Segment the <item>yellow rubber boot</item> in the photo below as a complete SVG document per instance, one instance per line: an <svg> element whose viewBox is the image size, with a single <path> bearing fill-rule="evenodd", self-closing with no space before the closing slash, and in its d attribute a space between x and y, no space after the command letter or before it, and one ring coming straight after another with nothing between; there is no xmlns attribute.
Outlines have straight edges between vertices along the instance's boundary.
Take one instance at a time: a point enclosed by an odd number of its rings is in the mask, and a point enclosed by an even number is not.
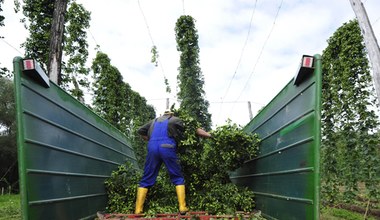
<svg viewBox="0 0 380 220"><path fill-rule="evenodd" d="M138 187L137 191L136 202L135 210L135 214L142 214L143 212L143 207L144 203L148 190L148 188Z"/></svg>
<svg viewBox="0 0 380 220"><path fill-rule="evenodd" d="M179 208L180 214L184 215L185 213L189 211L190 210L186 207L185 194L185 186L183 185L177 185L176 187L176 191L179 204Z"/></svg>

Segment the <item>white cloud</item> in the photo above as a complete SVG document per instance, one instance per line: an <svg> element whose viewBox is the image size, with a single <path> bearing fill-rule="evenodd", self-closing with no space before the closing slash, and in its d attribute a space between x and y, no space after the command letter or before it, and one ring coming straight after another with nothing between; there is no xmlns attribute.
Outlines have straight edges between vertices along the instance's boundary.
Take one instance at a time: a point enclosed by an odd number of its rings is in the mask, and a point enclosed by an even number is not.
<svg viewBox="0 0 380 220"><path fill-rule="evenodd" d="M244 0L184 0L180 1L162 0L114 0L110 1L88 0L76 0L91 12L91 26L89 34L90 63L95 55L94 46L99 43L102 51L108 54L112 64L118 68L123 75L125 81L129 83L134 90L145 96L149 103L154 105L159 114L165 109L167 97L175 103L177 69L179 65L179 54L176 49L175 34L174 30L177 19L185 12L195 18L199 37L201 71L204 75L206 96L210 103L209 111L213 116L213 123L221 125L228 118L243 126L249 122L248 101L251 102L253 115L272 99L293 77L303 54L320 54L327 45L326 41L342 24L356 17L348 0L307 0L270 0L264 1ZM5 36L5 41L22 52L19 46L25 39L27 33L19 22L20 14L14 15L12 1L4 1L5 27L0 27L0 35ZM380 24L378 12L380 8L379 0L363 0L368 14L373 26L376 37L380 38ZM11 69L11 60L20 54L0 39L0 63ZM161 66L157 67L150 63L152 42L151 36L158 49ZM172 91L169 97L165 92L164 75L168 78ZM250 35L238 67L238 64L250 25L251 25ZM276 21L274 19L282 1L282 5ZM252 11L256 2L256 7L251 24ZM146 25L141 8L148 23Z"/></svg>

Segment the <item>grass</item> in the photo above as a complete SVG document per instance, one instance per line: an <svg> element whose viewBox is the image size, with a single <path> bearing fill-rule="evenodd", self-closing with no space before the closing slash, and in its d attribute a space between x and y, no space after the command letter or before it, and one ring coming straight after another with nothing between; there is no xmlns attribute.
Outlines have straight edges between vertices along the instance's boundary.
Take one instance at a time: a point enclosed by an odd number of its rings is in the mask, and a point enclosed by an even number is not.
<svg viewBox="0 0 380 220"><path fill-rule="evenodd" d="M9 195L0 195L0 220L20 220L21 218L21 212L20 195L18 194L13 194Z"/></svg>
<svg viewBox="0 0 380 220"><path fill-rule="evenodd" d="M330 208L323 208L321 211L320 219L323 220L360 220L364 219L364 215L359 213L343 209L332 208L328 207ZM376 220L376 218L367 216L366 220Z"/></svg>

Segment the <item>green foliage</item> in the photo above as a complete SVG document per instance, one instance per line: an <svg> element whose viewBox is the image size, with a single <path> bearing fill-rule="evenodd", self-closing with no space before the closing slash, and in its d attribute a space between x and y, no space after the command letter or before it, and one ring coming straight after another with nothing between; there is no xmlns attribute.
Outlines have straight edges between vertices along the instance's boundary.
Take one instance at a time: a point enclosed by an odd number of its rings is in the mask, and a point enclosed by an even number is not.
<svg viewBox="0 0 380 220"><path fill-rule="evenodd" d="M9 77L10 77L10 71L6 68L0 66L0 77L4 76ZM4 0L0 0L0 27L4 26L4 21L5 17L2 15L1 14L2 10L3 12L2 5L4 2ZM3 38L0 31L0 39Z"/></svg>
<svg viewBox="0 0 380 220"><path fill-rule="evenodd" d="M132 141L133 147L140 166L142 167L144 163L146 152L145 142L141 138L137 133L137 129L144 123L156 117L155 112L153 106L147 104L147 100L138 93L130 89L128 93L130 94L130 99L126 101L131 103L131 107L127 114L134 117L130 122L130 131L129 136Z"/></svg>
<svg viewBox="0 0 380 220"><path fill-rule="evenodd" d="M65 19L66 23L65 28L65 37L64 41L65 43L64 47L65 55L69 59L65 62L64 69L64 73L61 77L61 85L67 90L75 97L79 100L83 99L84 95L81 87L88 88L89 84L87 77L89 70L86 66L86 62L88 57L88 50L87 35L86 30L90 27L89 23L91 18L89 12L80 4L73 2L67 11Z"/></svg>
<svg viewBox="0 0 380 220"><path fill-rule="evenodd" d="M136 190L139 182L142 176L141 170L136 170L131 163L127 162L119 167L118 170L113 172L112 173L110 178L106 180L105 184L109 199L107 207L107 212L120 213L133 213L135 208ZM145 210L149 210L149 213L175 212L177 202L175 195L174 186L171 185L166 174L166 170L162 168L157 179L156 185L149 189L146 202L144 203Z"/></svg>
<svg viewBox="0 0 380 220"><path fill-rule="evenodd" d="M364 217L364 215L362 214L347 210L343 209L334 208L326 207L321 210L321 219L330 220L351 220L364 219ZM371 220L375 220L377 218L375 218L368 216L365 219Z"/></svg>
<svg viewBox="0 0 380 220"><path fill-rule="evenodd" d="M86 29L89 29L90 13L81 4L77 4L74 0L67 0L68 8L65 16L63 48L65 55L62 64L62 72L59 77L59 83L63 88L79 100L83 101L83 88L88 88L88 80L87 78L88 70L85 66L88 56L88 49ZM54 0L23 0L22 10L25 17L22 21L26 29L28 29L30 35L22 45L26 52L25 56L32 58L38 61L46 73L50 49L51 30L54 8ZM16 0L15 2L17 12L20 8L20 3Z"/></svg>
<svg viewBox="0 0 380 220"><path fill-rule="evenodd" d="M235 214L237 211L252 212L254 208L254 193L246 188L238 188L235 184L231 183L225 183L219 182L213 179L214 180L206 181L203 185L204 187L192 193L189 199L189 203L194 210L207 210L211 214L215 214L219 215L226 214Z"/></svg>
<svg viewBox="0 0 380 220"><path fill-rule="evenodd" d="M155 64L156 68L158 65L159 60L158 57L159 59L159 54L156 46L154 45L151 50L152 55L151 62ZM164 82L166 87L166 91L169 95L171 93L171 89L167 78L165 77L164 78Z"/></svg>
<svg viewBox="0 0 380 220"><path fill-rule="evenodd" d="M159 55L157 49L158 48L154 45L151 50L152 55L151 62L154 63L157 68L158 65L158 59Z"/></svg>
<svg viewBox="0 0 380 220"><path fill-rule="evenodd" d="M18 188L17 156L16 137L16 122L14 93L13 82L6 78L0 77L0 188L2 187L6 188L11 186L13 190L17 190Z"/></svg>
<svg viewBox="0 0 380 220"><path fill-rule="evenodd" d="M188 187L190 197L188 202L198 210L206 210L211 213L220 214L230 214L236 211L247 211L252 210L254 206L253 199L253 193L247 189L242 189L231 183L229 176L229 172L241 167L244 162L256 155L259 142L258 136L249 134L243 132L241 127L228 121L227 124L216 128L212 133L213 138L205 140L196 136L195 130L201 125L185 111L180 111L179 114L185 126L184 140L179 145L179 155L184 173L186 184Z"/></svg>
<svg viewBox="0 0 380 220"><path fill-rule="evenodd" d="M144 210L147 210L146 214L151 215L158 213L174 213L178 211L178 202L175 191L175 187L171 184L165 167L161 167L159 174L156 184L151 188L149 190L147 197L146 204L144 204Z"/></svg>
<svg viewBox="0 0 380 220"><path fill-rule="evenodd" d="M144 123L156 117L155 112L153 106L147 104L147 100L138 93L130 89L131 97L131 108L128 114L134 117L133 118L130 123L130 127L129 136L132 142L133 147L140 167L142 167L144 163L147 150L145 145L146 144L137 133L138 128Z"/></svg>
<svg viewBox="0 0 380 220"><path fill-rule="evenodd" d="M23 0L24 3L22 7L22 11L25 17L22 21L24 24L25 28L29 30L29 36L26 40L22 45L25 49L25 56L35 59L39 62L44 71L47 72L48 57L49 55L50 35L52 20L54 9L54 0Z"/></svg>
<svg viewBox="0 0 380 220"><path fill-rule="evenodd" d="M119 72L117 68L111 65L110 60L107 55L101 52L98 52L96 57L94 60L91 68L92 68L94 75L94 82L92 87L94 94L93 100L94 110L103 118L116 127L121 130L123 129L121 124L124 121L130 121L130 118L123 118L129 116L125 112L128 108L126 100L126 85L123 81L121 73Z"/></svg>
<svg viewBox="0 0 380 220"><path fill-rule="evenodd" d="M117 68L111 65L111 61L108 55L99 51L92 64L92 68L94 81L92 88L94 93L93 102L94 108L97 113L119 129L126 133L129 137L133 132L133 128L148 120L153 119L155 115L153 107L147 104L147 100L138 93L132 90L129 84L124 82L121 74Z"/></svg>
<svg viewBox="0 0 380 220"><path fill-rule="evenodd" d="M0 211L1 215L0 216L0 220L17 220L22 218L21 213L20 195L16 195L10 194L12 195L0 195Z"/></svg>
<svg viewBox="0 0 380 220"><path fill-rule="evenodd" d="M204 153L202 158L206 166L207 164L208 175L214 176L218 175L220 181L224 182L228 182L228 171L234 170L242 166L244 162L251 159L255 156L257 151L258 141L259 140L257 135L251 135L243 132L242 128L235 124L233 124L229 121L227 124L216 128L216 130L212 132L214 139L214 143L205 145ZM223 176L219 175L223 174Z"/></svg>
<svg viewBox="0 0 380 220"><path fill-rule="evenodd" d="M138 182L141 177L141 173L134 169L131 163L127 163L119 166L118 170L112 172L111 177L107 179L105 183L106 189L108 193L108 203L107 210L110 212L126 213L130 213L134 211L135 202L134 201L136 194L136 186Z"/></svg>
<svg viewBox="0 0 380 220"><path fill-rule="evenodd" d="M187 203L192 210L204 210L214 214L232 214L238 211L252 211L254 207L254 196L252 192L246 188L241 188L231 183L229 179L228 172L240 167L244 162L256 155L257 149L259 142L257 135L248 134L243 132L241 127L231 122L212 131L213 138L205 140L198 137L194 131L201 125L186 112L180 110L175 113L183 120L185 130L183 139L179 144L177 148L186 183L186 197ZM118 172L113 173L111 178L107 181L106 185L114 185L114 188L107 187L110 201L108 207L109 211L114 212L133 213L136 194L136 189L141 176L140 172L132 170L131 166L127 166L123 165ZM163 165L160 171L156 184L148 191L148 196L144 207L145 213L150 214L169 212L173 213L178 211L178 204L174 186L171 183L167 174L166 170Z"/></svg>
<svg viewBox="0 0 380 220"><path fill-rule="evenodd" d="M169 95L171 93L171 89L167 78L165 76L164 81L166 87L166 91Z"/></svg>
<svg viewBox="0 0 380 220"><path fill-rule="evenodd" d="M152 53L152 57L150 61L157 67L158 67L158 58L159 56L158 51L156 45L153 45L152 49L149 51ZM169 95L170 94L172 90L170 88L168 79L165 77L164 76L164 80L166 91Z"/></svg>
<svg viewBox="0 0 380 220"><path fill-rule="evenodd" d="M4 26L4 21L5 17L4 16L0 14L0 27L3 26ZM2 5L4 2L4 0L0 0L0 12L2 12L3 11L2 6ZM1 39L1 35L0 37Z"/></svg>
<svg viewBox="0 0 380 220"><path fill-rule="evenodd" d="M132 90L129 84L124 82L121 74L117 68L111 65L111 61L107 54L98 51L97 55L92 64L92 68L94 81L92 88L94 93L93 101L94 111L110 123L127 135L132 142L139 164L142 165L144 161L146 150L144 142L137 135L136 131L140 125L149 120L155 118L155 112L153 107L147 104L147 100L138 93Z"/></svg>
<svg viewBox="0 0 380 220"><path fill-rule="evenodd" d="M370 73L366 50L358 23L354 20L347 23L340 27L328 41L328 46L323 52L323 59L322 66L323 70L322 99L322 149L321 153L322 159L322 198L324 203L334 203L340 200L348 203L358 196L358 183L364 182L368 191L365 197L379 199L379 177L380 169L379 139L376 134L379 123L378 118L374 111L377 107L376 99Z"/></svg>
<svg viewBox="0 0 380 220"><path fill-rule="evenodd" d="M15 120L15 101L14 97L13 84L10 80L6 78L0 77L0 126L5 127L6 129L4 133L5 134L9 134L13 132L14 132Z"/></svg>
<svg viewBox="0 0 380 220"><path fill-rule="evenodd" d="M5 67L1 68L0 66L0 78L2 77L11 78L12 76L11 72Z"/></svg>
<svg viewBox="0 0 380 220"><path fill-rule="evenodd" d="M198 35L195 26L195 21L190 15L183 15L177 20L175 29L177 45L177 49L180 53L180 65L178 69L179 71L177 78L179 90L178 94L178 99L180 103L180 109L186 109L195 119L201 123L201 126L207 130L210 130L211 126L211 116L208 112L209 103L205 98L205 92L203 88L204 82L204 78L199 65L200 64L199 57Z"/></svg>

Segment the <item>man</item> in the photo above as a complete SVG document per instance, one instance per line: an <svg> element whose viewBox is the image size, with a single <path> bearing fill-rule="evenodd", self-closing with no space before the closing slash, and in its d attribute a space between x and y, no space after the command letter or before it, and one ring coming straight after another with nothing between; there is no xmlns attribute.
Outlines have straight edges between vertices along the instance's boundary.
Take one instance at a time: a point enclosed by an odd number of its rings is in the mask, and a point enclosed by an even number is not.
<svg viewBox="0 0 380 220"><path fill-rule="evenodd" d="M176 147L178 142L182 137L184 130L183 124L180 118L173 116L173 111L165 110L164 115L153 120L144 125L138 130L138 134L142 136L144 140L148 140L148 151L145 164L143 176L139 184L137 191L135 214L141 214L143 211L143 205L149 188L154 185L162 163L164 163L169 173L171 181L176 187L176 192L179 204L179 210L181 214L185 214L188 210L185 200L185 192L184 179L176 152ZM198 127L196 131L197 136L210 138L211 134Z"/></svg>

